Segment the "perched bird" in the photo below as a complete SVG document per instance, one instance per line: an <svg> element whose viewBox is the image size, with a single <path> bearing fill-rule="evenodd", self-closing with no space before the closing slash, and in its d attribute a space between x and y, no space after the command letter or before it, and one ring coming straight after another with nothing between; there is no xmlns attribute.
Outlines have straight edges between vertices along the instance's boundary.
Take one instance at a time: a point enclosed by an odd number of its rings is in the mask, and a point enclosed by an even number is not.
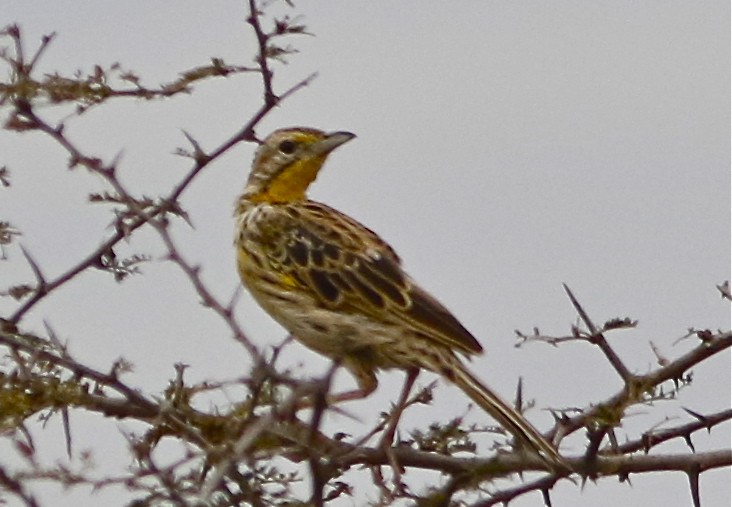
<svg viewBox="0 0 732 507"><path fill-rule="evenodd" d="M511 406L469 372L458 355L471 356L482 352L481 345L442 304L424 290L402 269L400 259L391 247L370 229L335 209L307 198L306 191L333 150L356 137L348 132L327 133L312 128L289 128L276 131L266 138L257 150L247 184L235 207L235 241L238 269L243 284L266 311L304 345L346 367L356 378L359 388L335 397L339 400L363 398L377 388L376 370L395 368L405 370L412 382L421 368L437 373L461 388L468 396L522 442L532 448L549 464L562 464L562 459L554 447Z"/></svg>

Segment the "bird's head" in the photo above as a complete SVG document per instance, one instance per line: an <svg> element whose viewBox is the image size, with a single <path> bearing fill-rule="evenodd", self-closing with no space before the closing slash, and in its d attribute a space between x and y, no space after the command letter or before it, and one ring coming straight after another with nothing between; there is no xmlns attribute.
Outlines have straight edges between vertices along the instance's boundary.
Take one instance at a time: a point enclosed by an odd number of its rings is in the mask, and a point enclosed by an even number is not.
<svg viewBox="0 0 732 507"><path fill-rule="evenodd" d="M246 199L256 202L289 202L304 199L307 188L316 177L328 155L336 148L354 138L354 134L343 131L328 133L316 129L295 127L277 130L268 136L257 150L244 194Z"/></svg>

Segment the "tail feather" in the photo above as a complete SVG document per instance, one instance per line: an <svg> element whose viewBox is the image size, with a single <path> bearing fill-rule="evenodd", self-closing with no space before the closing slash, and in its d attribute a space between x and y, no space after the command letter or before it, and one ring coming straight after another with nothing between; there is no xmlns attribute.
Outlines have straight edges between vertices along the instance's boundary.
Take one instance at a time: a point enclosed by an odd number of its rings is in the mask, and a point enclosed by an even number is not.
<svg viewBox="0 0 732 507"><path fill-rule="evenodd" d="M459 387L477 404L522 442L537 452L544 460L553 465L566 466L564 460L555 448L516 410L469 372L466 367L455 357L456 366L452 370L455 376L451 380Z"/></svg>

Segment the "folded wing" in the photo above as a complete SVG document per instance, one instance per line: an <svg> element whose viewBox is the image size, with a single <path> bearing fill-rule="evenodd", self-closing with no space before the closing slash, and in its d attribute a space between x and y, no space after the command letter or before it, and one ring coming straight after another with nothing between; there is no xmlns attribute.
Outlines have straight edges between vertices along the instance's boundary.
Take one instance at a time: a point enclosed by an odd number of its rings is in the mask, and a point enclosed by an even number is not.
<svg viewBox="0 0 732 507"><path fill-rule="evenodd" d="M400 260L391 248L372 231L361 224L325 205L313 201L290 211L288 223L279 242L281 246L276 256L280 268L318 298L324 306L346 312L361 312L376 319L387 320L410 327L420 336L468 354L480 353L482 348L475 338L444 306L413 282L400 266Z"/></svg>

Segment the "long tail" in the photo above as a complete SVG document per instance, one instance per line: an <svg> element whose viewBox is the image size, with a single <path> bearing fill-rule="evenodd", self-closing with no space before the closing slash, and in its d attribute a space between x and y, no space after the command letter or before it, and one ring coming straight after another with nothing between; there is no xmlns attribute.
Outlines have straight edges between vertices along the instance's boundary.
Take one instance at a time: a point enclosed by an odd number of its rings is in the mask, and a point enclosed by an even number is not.
<svg viewBox="0 0 732 507"><path fill-rule="evenodd" d="M522 442L535 450L549 465L567 467L566 463L556 449L518 412L494 392L469 372L456 356L452 356L454 360L451 370L454 376L451 380L467 394L470 398L495 419L506 429Z"/></svg>

